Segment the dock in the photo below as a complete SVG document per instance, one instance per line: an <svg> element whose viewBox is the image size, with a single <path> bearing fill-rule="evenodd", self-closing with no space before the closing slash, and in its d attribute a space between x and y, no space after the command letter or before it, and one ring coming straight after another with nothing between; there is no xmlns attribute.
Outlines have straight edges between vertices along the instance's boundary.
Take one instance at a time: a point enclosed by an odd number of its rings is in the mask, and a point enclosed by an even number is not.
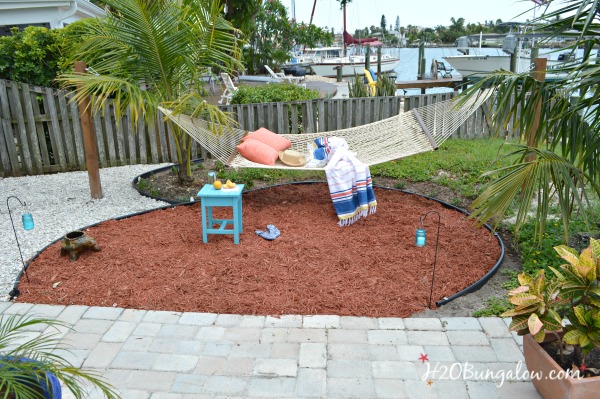
<svg viewBox="0 0 600 399"><path fill-rule="evenodd" d="M453 88L456 92L460 86L464 84L462 76L458 75L458 76L449 78L429 79L421 79L409 81L396 81L396 89L421 89L421 93L425 95L425 90L429 88Z"/></svg>

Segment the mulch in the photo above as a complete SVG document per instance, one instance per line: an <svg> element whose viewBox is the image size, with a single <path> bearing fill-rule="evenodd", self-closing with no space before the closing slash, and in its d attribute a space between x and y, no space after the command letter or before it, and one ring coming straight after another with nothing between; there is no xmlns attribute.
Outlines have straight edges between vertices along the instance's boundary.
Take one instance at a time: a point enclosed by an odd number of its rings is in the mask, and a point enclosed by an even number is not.
<svg viewBox="0 0 600 399"><path fill-rule="evenodd" d="M29 282L22 278L18 302L119 307L141 309L268 315L295 314L326 314L380 317L406 317L427 307L432 277L437 219L433 214L426 218L428 245L422 248L415 245L415 231L419 224L419 217L432 209L442 214L433 301L450 296L475 282L493 267L501 252L498 242L488 230L478 227L461 213L419 196L376 187L377 212L348 227L339 227L326 184L302 184L278 186L243 194L243 231L239 245L234 245L231 235L210 235L208 244L202 244L199 204L158 210L125 219L107 221L85 230L101 247L101 252L85 251L76 262L60 256L60 241L50 246L37 257L28 268ZM255 235L254 230L265 230L266 224L274 224L281 232L281 236L272 242ZM227 217L227 211L219 209L221 217Z"/></svg>

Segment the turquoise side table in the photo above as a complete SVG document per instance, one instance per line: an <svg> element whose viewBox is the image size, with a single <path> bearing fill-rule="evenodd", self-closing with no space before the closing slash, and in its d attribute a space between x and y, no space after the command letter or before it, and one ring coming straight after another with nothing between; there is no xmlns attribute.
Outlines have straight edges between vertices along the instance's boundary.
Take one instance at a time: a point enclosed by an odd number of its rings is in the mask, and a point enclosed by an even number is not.
<svg viewBox="0 0 600 399"><path fill-rule="evenodd" d="M242 231L242 198L243 184L237 184L234 189L226 189L216 190L211 184L207 184L198 192L197 196L201 198L202 230L203 243L208 243L208 234L232 234L234 237L234 244L239 244L239 237ZM213 207L232 207L233 211L233 219L213 219ZM227 225L231 225L233 229L226 229ZM217 223L218 227L214 228Z"/></svg>

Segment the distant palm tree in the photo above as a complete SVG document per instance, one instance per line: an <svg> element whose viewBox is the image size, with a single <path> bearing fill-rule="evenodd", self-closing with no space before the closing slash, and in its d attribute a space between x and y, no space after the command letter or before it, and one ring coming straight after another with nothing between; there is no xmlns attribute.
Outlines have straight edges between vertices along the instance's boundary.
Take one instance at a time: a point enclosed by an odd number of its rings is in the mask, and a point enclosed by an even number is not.
<svg viewBox="0 0 600 399"><path fill-rule="evenodd" d="M158 122L157 106L161 104L205 118L218 126L227 125L230 121L218 108L204 101L205 94L202 77L210 67L215 74L220 70L230 71L235 68L242 68L240 61L241 51L237 37L239 33L223 16L223 8L221 0L157 0L149 1L127 0L103 0L111 8L107 17L100 19L86 19L81 31L81 43L74 51L73 59L85 61L93 72L85 75L65 74L58 78L67 87L81 86L75 97L80 99L91 95L95 109L103 109L110 98L116 106L117 118L128 109L134 122L142 119L151 124ZM186 181L191 175L190 162L191 138L172 124L179 163L184 166L179 168L179 178Z"/></svg>
<svg viewBox="0 0 600 399"><path fill-rule="evenodd" d="M572 38L575 43L570 48L573 53L579 48L585 48L582 58L561 68L555 80L542 82L536 81L529 73L515 74L508 72L499 72L482 80L467 92L467 96L477 95L480 88L490 86L494 89L494 109L492 119L499 128L505 129L511 120L519 131L522 144L516 145L512 155L518 157L513 165L500 170L491 172L499 175L473 203L473 215L483 222L493 219L499 221L513 203L518 202L516 225L517 230L526 220L530 212L534 207L538 238L543 236L551 206L555 203L559 206L566 241L568 236L568 225L573 210L587 208L590 191L596 196L600 195L600 106L600 68L598 54L591 50L598 42L600 3L593 0L563 1L560 8L552 12L546 12L534 22L545 22L545 31L552 31L552 37L564 36Z"/></svg>
<svg viewBox="0 0 600 399"><path fill-rule="evenodd" d="M456 19L453 17L451 17L451 24L448 30L459 33L464 31L465 29L464 25L465 21L465 19L464 18L460 18Z"/></svg>

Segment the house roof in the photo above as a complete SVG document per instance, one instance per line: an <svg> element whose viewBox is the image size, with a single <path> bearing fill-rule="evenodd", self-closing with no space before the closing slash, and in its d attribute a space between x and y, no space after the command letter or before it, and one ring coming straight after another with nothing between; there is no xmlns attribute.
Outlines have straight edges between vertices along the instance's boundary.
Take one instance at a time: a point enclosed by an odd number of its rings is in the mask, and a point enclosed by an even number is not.
<svg viewBox="0 0 600 399"><path fill-rule="evenodd" d="M77 8L77 12L82 14L82 17L102 17L106 15L106 12L101 8L86 0L38 0L34 1L12 0L0 0L0 10L11 10L26 9L47 8L53 7L60 8L70 8L74 2Z"/></svg>

